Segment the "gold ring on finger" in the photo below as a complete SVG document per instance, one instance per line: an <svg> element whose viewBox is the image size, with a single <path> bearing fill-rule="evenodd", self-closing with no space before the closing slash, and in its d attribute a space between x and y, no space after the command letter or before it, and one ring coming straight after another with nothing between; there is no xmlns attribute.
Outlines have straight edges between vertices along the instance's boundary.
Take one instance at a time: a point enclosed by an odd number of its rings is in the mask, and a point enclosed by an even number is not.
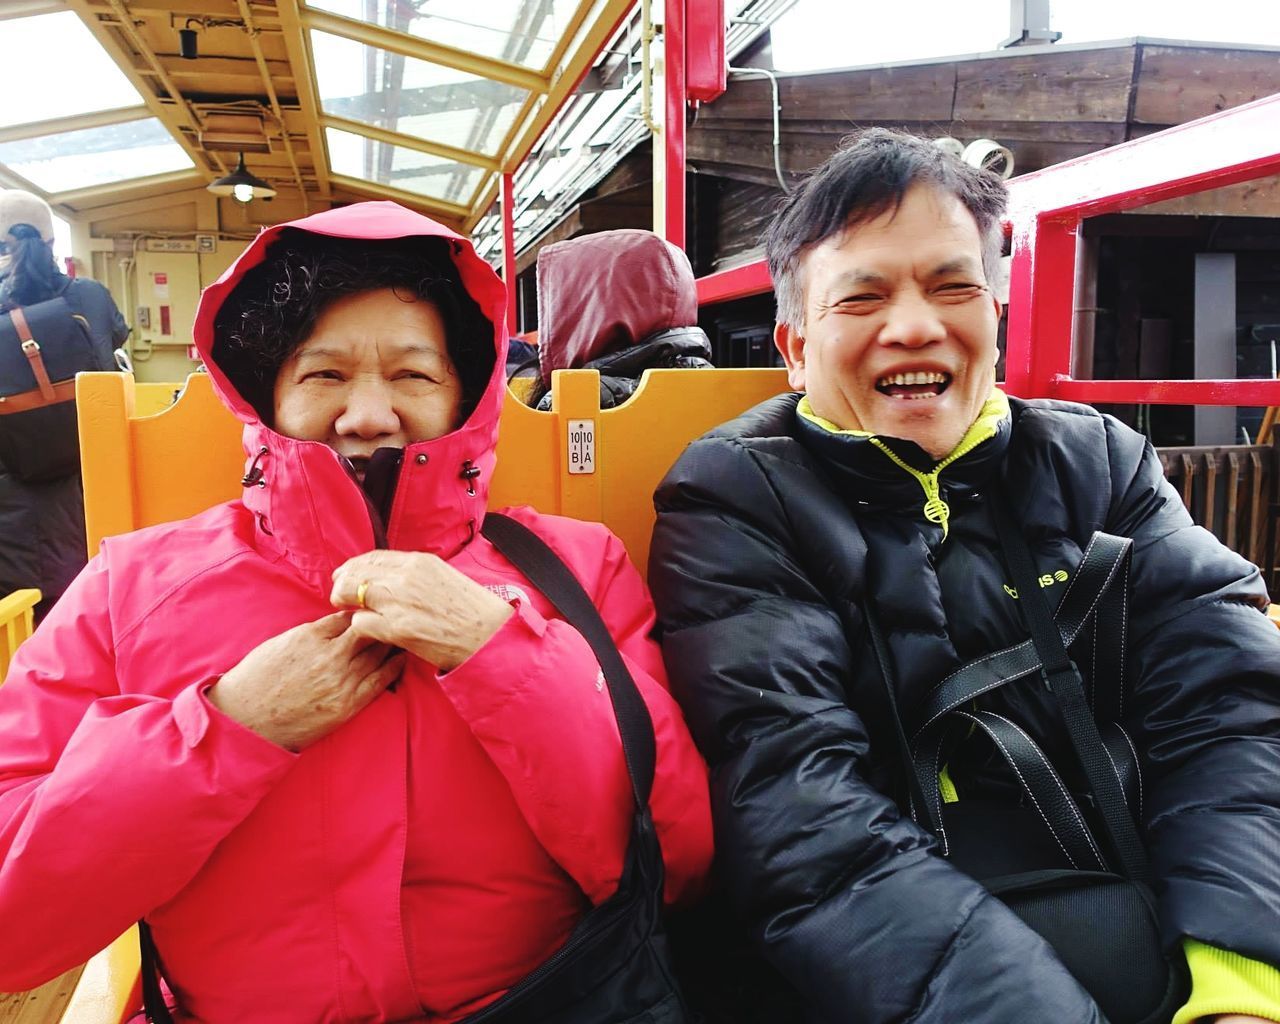
<svg viewBox="0 0 1280 1024"><path fill-rule="evenodd" d="M358 585L356 593L356 605L363 609L367 608L366 601L366 596L370 585L370 581L363 581Z"/></svg>

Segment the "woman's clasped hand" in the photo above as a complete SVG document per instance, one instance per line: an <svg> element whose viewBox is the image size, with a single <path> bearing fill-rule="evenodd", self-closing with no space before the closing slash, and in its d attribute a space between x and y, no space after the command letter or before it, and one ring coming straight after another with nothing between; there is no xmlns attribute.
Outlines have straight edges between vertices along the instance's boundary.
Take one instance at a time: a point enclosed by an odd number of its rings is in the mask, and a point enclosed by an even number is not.
<svg viewBox="0 0 1280 1024"><path fill-rule="evenodd" d="M220 711L278 745L297 753L348 721L400 676L406 656L392 645L373 640L353 626L351 612L340 611L290 629L259 644L207 691L208 700Z"/></svg>
<svg viewBox="0 0 1280 1024"><path fill-rule="evenodd" d="M334 571L331 601L338 608L352 608L351 629L355 634L384 645L403 649L444 671L455 668L482 647L514 613L513 606L431 553L395 550L374 550L352 558Z"/></svg>

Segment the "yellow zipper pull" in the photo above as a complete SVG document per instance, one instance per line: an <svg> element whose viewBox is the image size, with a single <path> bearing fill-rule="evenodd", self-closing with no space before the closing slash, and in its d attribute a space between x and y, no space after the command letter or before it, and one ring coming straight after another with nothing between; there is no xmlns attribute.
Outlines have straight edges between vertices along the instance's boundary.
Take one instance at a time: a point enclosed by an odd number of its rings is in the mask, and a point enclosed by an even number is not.
<svg viewBox="0 0 1280 1024"><path fill-rule="evenodd" d="M925 491L926 499L923 509L923 513L927 521L941 525L944 541L949 531L949 505L940 497L940 485L937 472L921 476L920 481Z"/></svg>
<svg viewBox="0 0 1280 1024"><path fill-rule="evenodd" d="M939 464L932 473L924 473L914 468L902 459L878 437L872 437L869 442L881 450L891 461L917 480L925 491L926 501L922 512L928 521L942 526L944 542L949 532L949 506L940 496L939 474L957 455Z"/></svg>

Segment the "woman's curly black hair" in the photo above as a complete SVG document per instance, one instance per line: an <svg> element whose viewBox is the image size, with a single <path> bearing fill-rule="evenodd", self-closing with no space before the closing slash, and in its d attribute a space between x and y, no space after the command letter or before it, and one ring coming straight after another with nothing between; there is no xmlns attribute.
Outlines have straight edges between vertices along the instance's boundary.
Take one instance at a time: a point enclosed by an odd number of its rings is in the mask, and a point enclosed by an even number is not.
<svg viewBox="0 0 1280 1024"><path fill-rule="evenodd" d="M461 380L462 395L459 424L471 413L490 379L495 361L493 325L464 287L452 258L451 243L445 239L420 237L374 240L325 236L287 227L272 245L264 262L248 271L215 314L213 360L266 423L272 423L274 386L280 367L311 332L318 317L330 303L344 296L391 287L407 300L425 300L435 305L445 323L447 351Z"/></svg>

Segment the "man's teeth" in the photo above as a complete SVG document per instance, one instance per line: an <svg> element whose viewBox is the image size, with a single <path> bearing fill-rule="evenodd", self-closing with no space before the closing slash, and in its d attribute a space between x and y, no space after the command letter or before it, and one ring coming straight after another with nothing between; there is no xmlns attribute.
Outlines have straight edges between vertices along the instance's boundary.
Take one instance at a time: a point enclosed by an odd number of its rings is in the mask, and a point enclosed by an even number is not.
<svg viewBox="0 0 1280 1024"><path fill-rule="evenodd" d="M948 380L948 374L932 371L912 371L905 373L898 373L880 378L877 382L877 386L881 387L892 386L904 386L934 384L942 384Z"/></svg>

